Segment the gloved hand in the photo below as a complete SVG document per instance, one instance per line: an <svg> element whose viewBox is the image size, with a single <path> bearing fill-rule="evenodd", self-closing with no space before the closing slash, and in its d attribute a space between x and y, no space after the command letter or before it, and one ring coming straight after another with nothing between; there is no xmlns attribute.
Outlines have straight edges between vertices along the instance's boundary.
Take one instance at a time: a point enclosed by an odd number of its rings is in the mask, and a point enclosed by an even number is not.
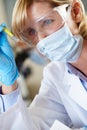
<svg viewBox="0 0 87 130"><path fill-rule="evenodd" d="M7 39L7 37L3 30L3 28L7 25L3 24L1 25L0 26L0 82L5 85L8 86L12 85L16 80L19 74L18 75L18 70L16 65L15 62L14 54L12 48L9 43Z"/></svg>

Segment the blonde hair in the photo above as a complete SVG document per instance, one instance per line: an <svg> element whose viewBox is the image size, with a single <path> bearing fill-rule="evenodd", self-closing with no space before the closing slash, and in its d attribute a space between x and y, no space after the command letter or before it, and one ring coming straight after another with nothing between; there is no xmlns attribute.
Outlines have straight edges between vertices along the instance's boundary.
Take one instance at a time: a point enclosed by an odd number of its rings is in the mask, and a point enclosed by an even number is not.
<svg viewBox="0 0 87 130"><path fill-rule="evenodd" d="M52 5L51 6L55 7L60 5L68 3L69 4L70 4L75 1L77 0L17 0L14 7L13 11L12 20L12 30L15 35L16 36L21 39L20 33L24 28L25 24L26 26L27 15L27 11L28 7L29 7L35 2L48 2ZM83 4L81 1L82 0L78 0L78 2L80 2L83 13L83 17L81 22L80 23L78 27L79 28L79 32L83 37L84 38L86 37L87 39L87 18Z"/></svg>

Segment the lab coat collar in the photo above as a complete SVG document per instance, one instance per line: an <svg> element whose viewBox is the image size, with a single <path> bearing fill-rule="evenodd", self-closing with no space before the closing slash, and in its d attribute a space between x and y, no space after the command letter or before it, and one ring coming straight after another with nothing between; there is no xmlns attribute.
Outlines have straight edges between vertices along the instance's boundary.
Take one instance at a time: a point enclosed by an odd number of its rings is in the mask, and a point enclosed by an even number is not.
<svg viewBox="0 0 87 130"><path fill-rule="evenodd" d="M68 71L69 72L72 74L73 74L77 76L84 81L86 81L87 83L87 76L83 74L80 70L76 69L74 66L69 63L66 64Z"/></svg>

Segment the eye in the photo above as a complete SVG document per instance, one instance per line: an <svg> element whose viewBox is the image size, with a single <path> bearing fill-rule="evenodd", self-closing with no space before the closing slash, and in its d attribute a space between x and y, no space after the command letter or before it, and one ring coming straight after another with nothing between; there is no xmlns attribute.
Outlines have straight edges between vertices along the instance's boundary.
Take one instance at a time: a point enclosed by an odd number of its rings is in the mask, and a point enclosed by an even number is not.
<svg viewBox="0 0 87 130"><path fill-rule="evenodd" d="M35 29L31 28L28 28L27 31L27 35L30 36L36 35L36 33Z"/></svg>
<svg viewBox="0 0 87 130"><path fill-rule="evenodd" d="M49 25L55 21L52 19L48 19L43 21L43 25Z"/></svg>

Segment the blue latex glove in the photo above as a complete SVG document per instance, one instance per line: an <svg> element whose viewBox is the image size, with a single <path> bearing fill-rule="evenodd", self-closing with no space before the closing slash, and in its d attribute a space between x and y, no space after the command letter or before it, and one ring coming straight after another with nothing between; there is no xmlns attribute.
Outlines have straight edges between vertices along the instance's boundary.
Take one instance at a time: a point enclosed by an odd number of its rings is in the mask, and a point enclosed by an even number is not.
<svg viewBox="0 0 87 130"><path fill-rule="evenodd" d="M16 80L19 74L18 75L18 70L15 63L14 54L12 48L9 43L7 39L7 37L5 33L3 31L3 27L7 25L3 24L1 25L0 26L0 82L5 85L8 86L12 85Z"/></svg>

